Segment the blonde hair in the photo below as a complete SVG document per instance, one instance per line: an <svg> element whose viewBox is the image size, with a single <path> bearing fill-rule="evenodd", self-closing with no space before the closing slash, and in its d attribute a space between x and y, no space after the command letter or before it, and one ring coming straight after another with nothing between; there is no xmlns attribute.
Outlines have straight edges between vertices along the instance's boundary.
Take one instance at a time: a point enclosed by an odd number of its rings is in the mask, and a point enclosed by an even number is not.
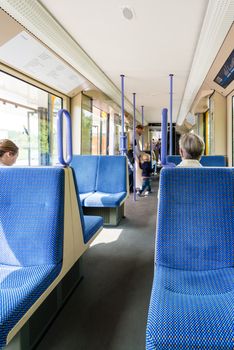
<svg viewBox="0 0 234 350"><path fill-rule="evenodd" d="M205 146L205 144L201 137L193 133L187 133L183 135L182 135L179 141L179 145L182 150L185 151L184 154L183 153L185 159L193 159L200 160L201 157L204 152Z"/></svg>
<svg viewBox="0 0 234 350"><path fill-rule="evenodd" d="M142 161L150 161L150 155L146 153L143 153L142 157L141 155Z"/></svg>
<svg viewBox="0 0 234 350"><path fill-rule="evenodd" d="M15 143L8 139L3 139L1 140L0 141L0 157L2 157L6 152L10 152L12 155L16 155L18 152L18 148L15 144Z"/></svg>

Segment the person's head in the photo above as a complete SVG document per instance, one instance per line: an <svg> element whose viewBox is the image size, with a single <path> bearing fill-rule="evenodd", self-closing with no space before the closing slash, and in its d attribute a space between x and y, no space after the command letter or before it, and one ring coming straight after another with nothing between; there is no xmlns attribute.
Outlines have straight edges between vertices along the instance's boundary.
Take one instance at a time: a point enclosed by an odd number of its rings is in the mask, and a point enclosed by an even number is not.
<svg viewBox="0 0 234 350"><path fill-rule="evenodd" d="M144 129L143 125L139 124L136 126L136 131L139 136L141 136L143 134L144 130Z"/></svg>
<svg viewBox="0 0 234 350"><path fill-rule="evenodd" d="M15 144L15 143L10 140L6 139L2 139L1 141L0 139L0 164L7 165L5 166L10 166L14 164L15 163L18 156L18 148Z"/></svg>
<svg viewBox="0 0 234 350"><path fill-rule="evenodd" d="M146 153L144 153L141 157L142 161L145 162L149 162L150 160L150 155Z"/></svg>
<svg viewBox="0 0 234 350"><path fill-rule="evenodd" d="M193 133L187 133L183 135L182 135L179 141L180 153L182 159L191 159L200 160L201 157L204 151L205 146L204 142L201 137Z"/></svg>

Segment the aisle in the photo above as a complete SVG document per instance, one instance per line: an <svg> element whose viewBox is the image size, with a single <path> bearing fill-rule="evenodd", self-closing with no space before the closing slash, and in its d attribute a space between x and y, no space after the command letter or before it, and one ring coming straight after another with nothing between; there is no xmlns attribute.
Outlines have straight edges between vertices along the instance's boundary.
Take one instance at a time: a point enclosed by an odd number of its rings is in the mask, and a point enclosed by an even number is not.
<svg viewBox="0 0 234 350"><path fill-rule="evenodd" d="M83 258L82 267L85 278L73 294L37 348L37 350L145 350L145 328L153 275L154 244L156 220L157 181L153 181L153 187L154 193L147 197L139 198L135 204L131 196L126 203L126 217L117 228L104 229Z"/></svg>

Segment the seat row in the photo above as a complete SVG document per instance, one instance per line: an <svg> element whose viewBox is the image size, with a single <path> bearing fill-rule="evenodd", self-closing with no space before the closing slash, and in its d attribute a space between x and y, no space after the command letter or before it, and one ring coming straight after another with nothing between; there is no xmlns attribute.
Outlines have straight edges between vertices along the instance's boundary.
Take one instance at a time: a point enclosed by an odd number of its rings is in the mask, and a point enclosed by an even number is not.
<svg viewBox="0 0 234 350"><path fill-rule="evenodd" d="M200 162L202 166L207 167L225 167L227 164L227 160L226 156L220 155L211 155L207 156L202 156ZM167 159L167 163L173 163L176 165L177 165L182 161L181 156L177 155L173 155L169 156L169 154L166 159Z"/></svg>
<svg viewBox="0 0 234 350"><path fill-rule="evenodd" d="M13 168L5 167L0 169L0 179L1 183L0 192L0 280L0 350L8 344L7 349L20 349L22 344L24 349L31 349L33 345L30 341L35 341L34 337L28 335L29 341L28 346L25 346L25 341L22 337L24 326L30 319L43 302L50 298L48 309L55 308L48 316L49 318L59 307L57 300L67 291L63 288L54 296L53 292L61 282L70 272L78 260L103 227L103 218L95 216L84 216L80 205L78 189L74 178L72 169L51 167L41 168ZM40 323L38 319L34 324L34 333ZM74 274L74 280L78 280L78 275Z"/></svg>
<svg viewBox="0 0 234 350"><path fill-rule="evenodd" d="M84 213L103 216L105 225L117 225L120 220L124 215L124 203L129 194L127 158L124 156L97 156L73 155L71 166L73 167L75 176L79 187L80 200L83 207Z"/></svg>
<svg viewBox="0 0 234 350"><path fill-rule="evenodd" d="M168 168L162 169L160 180L160 194L158 212L156 239L155 268L153 284L149 309L146 336L146 350L173 349L219 349L232 350L234 345L233 330L234 308L234 214L233 210L234 196L234 168L203 168Z"/></svg>

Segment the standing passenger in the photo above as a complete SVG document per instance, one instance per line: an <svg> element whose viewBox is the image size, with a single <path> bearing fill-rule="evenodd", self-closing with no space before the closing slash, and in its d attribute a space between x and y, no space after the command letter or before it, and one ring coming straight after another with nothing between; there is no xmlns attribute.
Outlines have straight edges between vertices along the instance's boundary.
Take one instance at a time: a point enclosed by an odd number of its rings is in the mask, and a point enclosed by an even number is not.
<svg viewBox="0 0 234 350"><path fill-rule="evenodd" d="M140 191L142 187L142 183L141 170L139 164L142 152L140 148L140 139L143 134L144 130L144 127L140 124L136 126L136 131L134 144L136 156L136 186L137 194L140 194Z"/></svg>
<svg viewBox="0 0 234 350"><path fill-rule="evenodd" d="M18 156L18 148L15 144L15 143L8 139L4 139L0 140L0 166L11 166L15 163Z"/></svg>
<svg viewBox="0 0 234 350"><path fill-rule="evenodd" d="M193 133L187 133L183 135L182 135L179 141L180 153L180 154L182 158L182 162L177 166L180 167L202 167L202 166L199 161L204 152L205 146L204 142L201 137Z"/></svg>
<svg viewBox="0 0 234 350"><path fill-rule="evenodd" d="M145 153L141 156L140 167L142 170L142 189L140 193L141 195L145 195L147 196L151 191L151 172L152 172L150 159L150 155Z"/></svg>

